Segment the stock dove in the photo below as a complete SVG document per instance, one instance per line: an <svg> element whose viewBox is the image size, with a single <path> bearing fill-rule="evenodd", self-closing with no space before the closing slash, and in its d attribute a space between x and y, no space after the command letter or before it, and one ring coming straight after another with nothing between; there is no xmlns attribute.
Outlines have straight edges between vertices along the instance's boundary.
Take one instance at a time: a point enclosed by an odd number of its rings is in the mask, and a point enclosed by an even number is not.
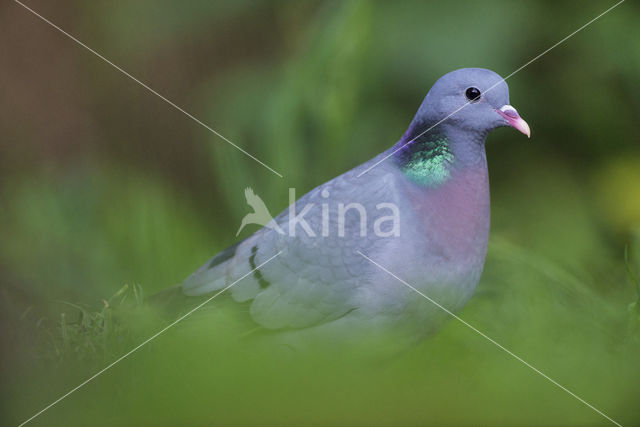
<svg viewBox="0 0 640 427"><path fill-rule="evenodd" d="M487 249L490 224L489 181L484 143L489 132L499 127L510 126L529 136L529 126L509 104L508 86L500 76L486 69L466 68L443 75L431 88L402 138L389 149L365 163L321 185L300 198L266 227L219 253L184 281L181 288L187 296L206 295L231 286L228 291L235 301L249 303L249 316L260 326L294 336L301 333L332 337L339 334L350 339L372 331L383 332L416 340L435 331L447 316L444 311L398 280L395 275L452 312L459 310L471 297L480 279Z"/></svg>

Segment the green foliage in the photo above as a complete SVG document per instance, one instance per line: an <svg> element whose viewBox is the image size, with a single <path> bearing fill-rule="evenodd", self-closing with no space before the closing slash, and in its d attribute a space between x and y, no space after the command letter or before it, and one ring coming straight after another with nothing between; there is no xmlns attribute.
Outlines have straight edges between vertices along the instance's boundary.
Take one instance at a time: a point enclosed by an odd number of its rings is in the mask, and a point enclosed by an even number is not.
<svg viewBox="0 0 640 427"><path fill-rule="evenodd" d="M92 360L99 360L104 361L130 347L141 337L136 336L132 337L132 324L135 319L130 314L137 309L141 308L143 301L142 289L140 285L134 284L124 286L115 294L107 300L102 300L102 306L97 312L86 306L64 301L58 302L70 308L75 312L68 315L66 311L60 312L60 318L54 331L48 331L51 349L43 349L45 356L52 350L58 360L70 359L79 361Z"/></svg>
<svg viewBox="0 0 640 427"><path fill-rule="evenodd" d="M453 320L437 335L413 349L389 356L393 340L377 342L378 347L320 347L309 353L278 345L270 334L253 330L242 306L220 297L192 314L103 375L94 386L88 386L48 415L52 419L79 424L100 418L106 425L121 420L145 424L157 419L169 424L197 423L236 424L300 424L311 417L319 424L359 423L374 424L458 423L463 424L516 424L534 417L539 423L602 424L600 416L462 324ZM624 301L620 298L602 298L593 287L555 263L502 239L494 239L483 286L461 316L478 329L620 422L630 424L636 416L631 393L640 379L636 364L640 343L625 326L627 319ZM57 329L58 339L68 351L67 356L81 361L95 349L108 348L104 359L96 358L83 369L86 378L157 332L182 313L165 311L161 318L156 309L165 305L172 292L140 301L134 288L125 287L105 305L93 313L79 306L80 320L71 327ZM61 375L49 373L37 381ZM127 336L127 349L118 340ZM133 303L123 311L128 299Z"/></svg>
<svg viewBox="0 0 640 427"><path fill-rule="evenodd" d="M632 262L629 258L628 247L625 247L625 264L628 277L630 282L634 288L635 292L634 300L628 305L629 317L628 334L630 338L640 341L640 278L632 266Z"/></svg>
<svg viewBox="0 0 640 427"><path fill-rule="evenodd" d="M58 174L44 174L6 183L3 236L9 244L0 246L0 251L5 262L13 266L13 273L28 281L31 287L44 297L57 299L64 295L73 295L79 292L86 295L109 294L118 285L131 280L139 280L150 291L157 291L182 280L188 272L206 259L215 248L207 242L207 230L199 214L189 207L183 196L162 182L131 170L120 171L116 168L95 164L90 171L83 167Z"/></svg>
<svg viewBox="0 0 640 427"><path fill-rule="evenodd" d="M232 243L240 220L248 211L242 190L251 185L274 214L287 205L287 187L295 187L298 195L370 158L398 140L434 79L455 68L471 66L488 67L505 76L610 6L612 2L473 2L365 1L335 2L149 1L69 2L40 12L285 176L277 177L84 50L23 11L3 23L9 62L0 72L8 93L0 102L0 309L3 353L2 424L18 424L183 315L193 305L180 300L175 288L155 296L183 279L217 251ZM640 161L637 87L640 44L633 36L639 14L638 4L627 2L510 78L511 102L532 126L531 143L506 128L490 135L487 145L492 187L492 234L485 272L476 294L460 315L467 321L622 424L637 425L638 355L640 351ZM432 339L382 362L361 363L344 348L303 355L264 344L244 305L231 304L223 294L40 416L44 425L195 425L222 424L325 425L454 424L458 425L603 424L604 419L454 319ZM379 351L394 350L391 343L381 343Z"/></svg>

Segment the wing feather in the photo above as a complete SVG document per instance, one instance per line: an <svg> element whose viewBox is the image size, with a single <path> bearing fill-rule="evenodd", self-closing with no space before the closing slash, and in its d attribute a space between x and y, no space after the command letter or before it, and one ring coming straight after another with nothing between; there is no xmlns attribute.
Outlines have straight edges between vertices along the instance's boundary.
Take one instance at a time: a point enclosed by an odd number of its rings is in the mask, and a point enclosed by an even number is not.
<svg viewBox="0 0 640 427"><path fill-rule="evenodd" d="M298 213L309 202L316 206L304 218L316 233L315 237L307 236L299 227L295 236L280 233L266 227L233 247L233 255L229 256L229 249L218 255L186 280L182 287L187 295L197 295L221 289L237 280L282 250L280 255L240 281L229 290L237 302L251 301L250 314L257 323L269 329L292 328L304 328L334 320L357 308L356 295L364 285L371 270L371 265L357 253L356 249L370 252L385 244L384 239L371 238L373 221L369 220L369 234L360 237L360 222L356 215L345 215L345 236L338 236L338 204L361 203L368 212L373 212L378 202L395 202L395 177L381 168L371 171L367 186L363 187L357 177L357 168L309 192L297 201ZM320 206L324 203L328 204L330 234L326 237L321 237L322 213ZM289 209L274 218L282 229L288 232ZM247 187L247 201L253 192ZM329 198L323 197L322 191L329 192Z"/></svg>

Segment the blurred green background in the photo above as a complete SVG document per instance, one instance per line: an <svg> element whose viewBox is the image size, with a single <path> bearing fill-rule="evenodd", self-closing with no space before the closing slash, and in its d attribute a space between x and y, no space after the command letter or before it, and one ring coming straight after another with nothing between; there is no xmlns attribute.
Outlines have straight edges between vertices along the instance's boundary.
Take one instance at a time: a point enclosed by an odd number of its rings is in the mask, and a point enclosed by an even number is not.
<svg viewBox="0 0 640 427"><path fill-rule="evenodd" d="M280 179L12 1L0 6L0 239L0 285L2 292L2 424L18 424L147 337L129 330L121 313L118 324L127 340L115 333L95 348L95 337L105 336L106 319L119 305L101 303L127 285L139 284L147 296L179 282L217 251L234 242L239 221L248 211L242 190L251 185L275 214L287 205L287 187L295 187L299 195L378 154L399 139L430 86L444 73L462 67L483 67L507 75L609 7L614 1L439 2L195 1L142 0L53 3L33 0L25 3L284 175ZM639 4L626 2L509 79L511 102L532 127L531 141L510 129L499 129L487 139L492 189L492 235L485 273L476 294L460 316L625 426L640 423L637 403L640 396L640 284L640 61ZM432 339L392 361L366 368L327 354L292 364L270 354L233 352L210 338L223 334L213 321L191 335L178 327L36 419L42 425L312 424L369 425L406 424L606 424L607 420L455 321ZM76 303L95 318L89 327L76 321L82 311L56 301ZM74 327L75 338L68 342L63 314ZM136 320L153 332L165 324Z"/></svg>

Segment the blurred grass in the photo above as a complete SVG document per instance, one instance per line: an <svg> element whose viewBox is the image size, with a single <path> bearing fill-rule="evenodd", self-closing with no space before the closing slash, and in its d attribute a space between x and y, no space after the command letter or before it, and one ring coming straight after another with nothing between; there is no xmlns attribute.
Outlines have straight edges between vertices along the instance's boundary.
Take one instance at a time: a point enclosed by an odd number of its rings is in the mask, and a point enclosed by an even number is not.
<svg viewBox="0 0 640 427"><path fill-rule="evenodd" d="M354 356L354 348L336 348L312 354L300 353L245 337L237 308L215 301L208 307L169 331L43 417L65 424L82 425L97 419L102 423L163 424L354 424L378 425L399 424L526 424L535 419L535 424L604 424L604 419L453 319L442 332L416 348L393 359L362 360ZM625 298L596 294L590 285L551 261L501 239L495 239L482 288L463 313L463 318L624 425L632 425L636 420L634 391L640 378L637 365L640 336L632 328ZM127 332L113 328L108 340L137 331L127 342L140 342L164 325L156 313L109 303ZM60 385L33 392L29 400L37 401L63 392L81 378L76 360L85 358L70 346L67 360L75 372L39 373L33 381ZM78 335L102 342L106 332L87 329L66 340L77 342ZM109 359L83 365L80 371L87 376L117 357L117 351ZM630 288L626 296L638 299L630 282L621 284ZM145 328L131 318L147 320ZM64 336L60 325L57 333Z"/></svg>
<svg viewBox="0 0 640 427"><path fill-rule="evenodd" d="M12 4L0 8L1 44L10 60L1 68L0 127L0 276L2 332L2 424L17 424L173 320L179 312L159 310L153 302L132 298L133 282L148 296L177 283L218 250L233 242L239 220L247 211L241 190L251 185L275 214L287 204L287 187L296 187L298 195L381 152L401 136L430 84L442 74L465 65L487 67L506 75L614 3L610 2L292 2L237 1L150 2L73 2L55 6L34 0L28 4L286 176L280 180ZM477 293L460 316L625 426L638 424L640 255L640 137L637 69L640 65L640 41L630 36L640 13L637 3L626 3L510 79L511 101L533 127L533 140L529 144L507 129L493 133L487 145L492 185L492 235L487 266ZM232 308L223 300L163 335L37 419L42 425L315 424L459 424L463 425L604 424L604 419L454 320L430 340L390 361L361 364L342 348L303 357L259 344L253 335L240 339L249 328L244 306Z"/></svg>

